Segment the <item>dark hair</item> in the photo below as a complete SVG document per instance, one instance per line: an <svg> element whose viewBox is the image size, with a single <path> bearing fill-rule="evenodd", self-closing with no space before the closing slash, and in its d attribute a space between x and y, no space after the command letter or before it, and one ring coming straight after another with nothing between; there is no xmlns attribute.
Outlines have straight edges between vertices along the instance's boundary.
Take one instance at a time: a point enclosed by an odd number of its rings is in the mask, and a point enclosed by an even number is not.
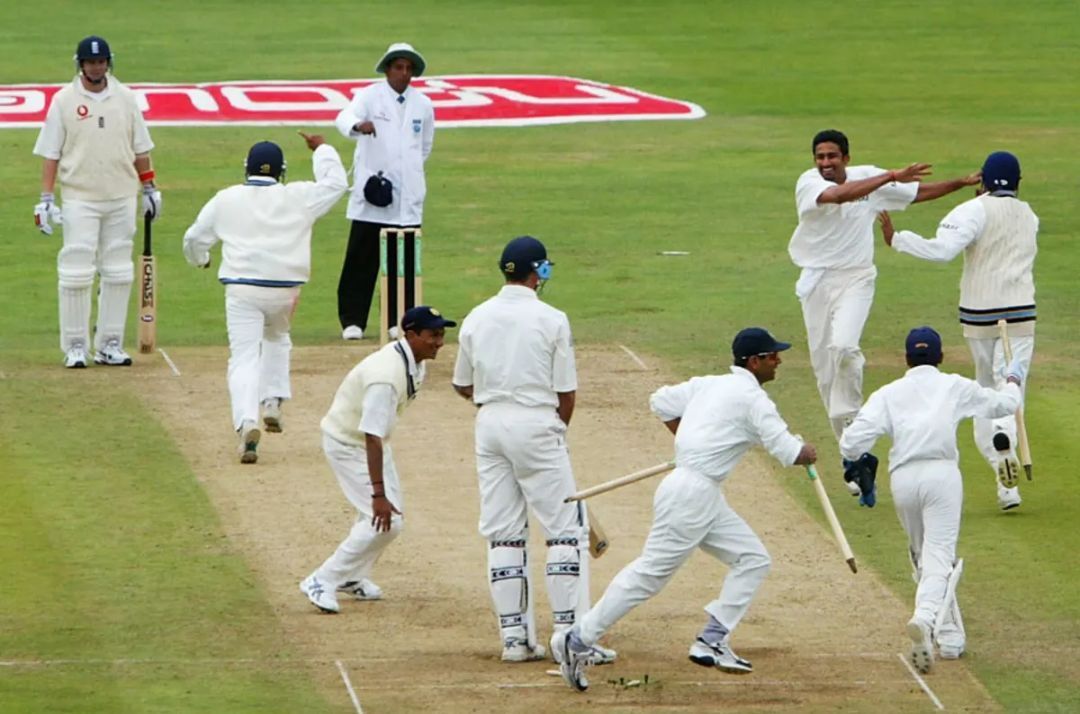
<svg viewBox="0 0 1080 714"><path fill-rule="evenodd" d="M842 132L832 129L819 131L813 138L812 149L812 153L815 153L818 145L824 142L829 142L837 144L840 149L843 156L849 156L849 145L848 138Z"/></svg>
<svg viewBox="0 0 1080 714"><path fill-rule="evenodd" d="M941 364L942 360L941 356L936 354L920 354L912 355L908 354L906 357L907 364L911 367L926 365L936 366Z"/></svg>

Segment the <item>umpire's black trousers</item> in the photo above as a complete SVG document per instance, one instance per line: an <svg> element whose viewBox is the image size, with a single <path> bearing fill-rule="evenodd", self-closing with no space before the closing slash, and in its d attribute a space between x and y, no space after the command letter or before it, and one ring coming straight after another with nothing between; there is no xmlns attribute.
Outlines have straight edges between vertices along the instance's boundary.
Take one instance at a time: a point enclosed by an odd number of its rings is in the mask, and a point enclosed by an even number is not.
<svg viewBox="0 0 1080 714"><path fill-rule="evenodd" d="M339 319L342 329L354 324L367 332L368 317L380 268L380 253L379 236L381 229L387 227L396 228L400 226L353 220L338 287L338 309ZM403 226L409 228L420 227L417 225ZM396 245L392 252L396 254Z"/></svg>

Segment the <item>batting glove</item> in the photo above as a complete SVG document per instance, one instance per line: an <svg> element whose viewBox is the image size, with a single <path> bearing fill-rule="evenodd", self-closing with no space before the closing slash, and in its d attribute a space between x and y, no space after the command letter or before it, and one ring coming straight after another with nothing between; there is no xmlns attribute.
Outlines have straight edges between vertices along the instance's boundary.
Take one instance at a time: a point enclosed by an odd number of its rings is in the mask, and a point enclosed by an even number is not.
<svg viewBox="0 0 1080 714"><path fill-rule="evenodd" d="M46 235L52 235L53 231L53 227L49 221L62 225L62 216L60 208L55 205L55 201L54 194L50 192L42 192L40 196L40 202L34 206L34 216L35 224L42 233Z"/></svg>
<svg viewBox="0 0 1080 714"><path fill-rule="evenodd" d="M149 214L152 220L156 220L156 218L160 216L162 208L162 195L160 191L152 185L145 185L143 188L143 198L142 205L144 215Z"/></svg>

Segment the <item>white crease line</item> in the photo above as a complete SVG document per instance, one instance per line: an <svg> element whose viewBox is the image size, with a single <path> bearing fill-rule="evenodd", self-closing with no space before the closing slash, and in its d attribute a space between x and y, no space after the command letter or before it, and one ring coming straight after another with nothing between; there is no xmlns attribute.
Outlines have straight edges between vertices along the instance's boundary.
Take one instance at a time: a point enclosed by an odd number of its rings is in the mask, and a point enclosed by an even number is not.
<svg viewBox="0 0 1080 714"><path fill-rule="evenodd" d="M351 700L356 710L357 714L363 714L363 711L360 702L352 685L349 677L340 659L334 661L340 673Z"/></svg>
<svg viewBox="0 0 1080 714"><path fill-rule="evenodd" d="M620 344L619 347L642 369L648 370L648 366L632 351L624 345Z"/></svg>
<svg viewBox="0 0 1080 714"><path fill-rule="evenodd" d="M897 653L898 657L923 690L931 700L938 710L944 710L945 707L923 679L907 660L907 658L901 653Z"/></svg>
<svg viewBox="0 0 1080 714"><path fill-rule="evenodd" d="M181 374L173 361L163 349L159 348L158 350L162 355L165 360L175 375L180 378Z"/></svg>

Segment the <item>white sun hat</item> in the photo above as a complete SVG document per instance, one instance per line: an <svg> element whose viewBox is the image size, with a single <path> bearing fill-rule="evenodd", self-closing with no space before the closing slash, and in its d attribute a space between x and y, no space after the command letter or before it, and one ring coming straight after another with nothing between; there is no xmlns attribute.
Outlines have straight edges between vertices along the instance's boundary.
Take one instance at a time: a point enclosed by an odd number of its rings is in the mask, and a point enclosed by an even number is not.
<svg viewBox="0 0 1080 714"><path fill-rule="evenodd" d="M418 77L422 75L426 67L426 63L423 57L409 43L395 43L390 45L374 69L378 73L385 73L388 66L394 59L401 58L407 58L412 62L414 70L413 76Z"/></svg>

